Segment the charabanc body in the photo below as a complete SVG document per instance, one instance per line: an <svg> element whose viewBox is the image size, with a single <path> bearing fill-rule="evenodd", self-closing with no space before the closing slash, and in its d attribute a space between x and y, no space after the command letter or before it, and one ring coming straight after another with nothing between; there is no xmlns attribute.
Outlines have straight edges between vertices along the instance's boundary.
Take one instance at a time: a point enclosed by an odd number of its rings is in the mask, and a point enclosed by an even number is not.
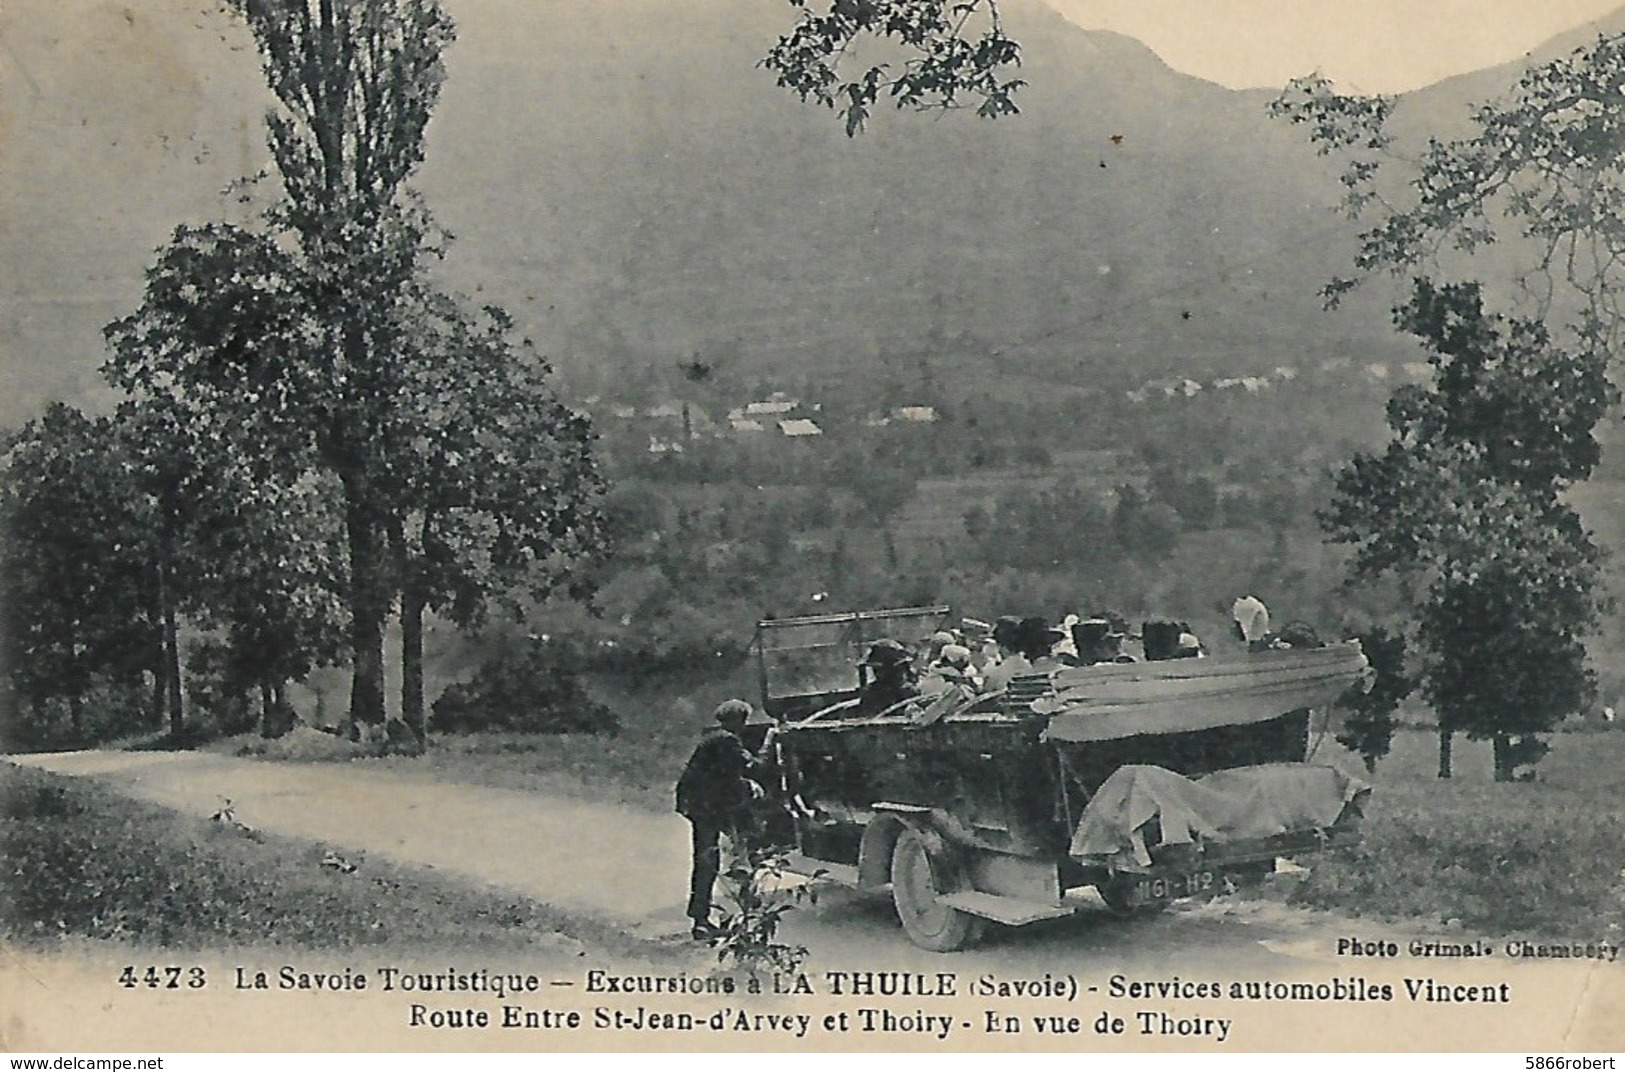
<svg viewBox="0 0 1625 1072"><path fill-rule="evenodd" d="M792 843L791 869L876 891L889 887L907 935L924 948L947 951L974 941L988 920L1013 926L1070 914L1082 903L1068 892L1093 885L1109 908L1128 916L1272 871L1275 860L1357 842L1365 787L1331 767L1307 764L1312 709L1331 703L1366 673L1358 643L1250 653L1228 660L1199 658L1080 667L1017 680L998 694L947 693L860 715L858 664L866 647L881 637L919 643L948 622L949 608L933 607L764 621L756 641L765 707L772 719L779 840Z"/></svg>

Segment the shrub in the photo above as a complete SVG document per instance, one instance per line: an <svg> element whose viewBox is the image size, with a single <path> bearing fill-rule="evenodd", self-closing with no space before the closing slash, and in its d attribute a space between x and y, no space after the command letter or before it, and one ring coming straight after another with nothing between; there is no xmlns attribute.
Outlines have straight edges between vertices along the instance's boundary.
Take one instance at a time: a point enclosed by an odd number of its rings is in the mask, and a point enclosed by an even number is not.
<svg viewBox="0 0 1625 1072"><path fill-rule="evenodd" d="M796 974L808 956L807 948L778 941L778 932L784 916L804 902L816 902L816 886L809 884L784 888L787 860L779 850L755 848L733 853L722 876L721 921L713 940L722 967L757 972L770 971L782 976Z"/></svg>
<svg viewBox="0 0 1625 1072"><path fill-rule="evenodd" d="M618 734L620 719L608 708L590 697L576 675L558 665L546 644L531 642L517 648L504 646L482 665L470 682L450 685L433 705L432 727L440 732L459 733L499 730L520 732Z"/></svg>

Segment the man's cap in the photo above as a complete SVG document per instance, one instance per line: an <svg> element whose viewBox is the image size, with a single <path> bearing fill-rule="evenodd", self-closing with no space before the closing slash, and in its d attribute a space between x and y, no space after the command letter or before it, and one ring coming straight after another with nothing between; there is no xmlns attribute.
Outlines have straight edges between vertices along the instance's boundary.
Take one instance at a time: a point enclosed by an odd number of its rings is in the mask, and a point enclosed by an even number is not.
<svg viewBox="0 0 1625 1072"><path fill-rule="evenodd" d="M906 648L897 641L889 639L883 639L873 643L862 665L869 666L891 666L903 664L911 661L912 657Z"/></svg>
<svg viewBox="0 0 1625 1072"><path fill-rule="evenodd" d="M1058 629L1051 627L1045 618L1038 616L1024 618L1019 624L1019 635L1036 644L1053 643L1063 638L1065 634Z"/></svg>
<svg viewBox="0 0 1625 1072"><path fill-rule="evenodd" d="M971 652L967 647L957 644L944 645L940 655L941 662L950 666L962 669L970 666Z"/></svg>
<svg viewBox="0 0 1625 1072"><path fill-rule="evenodd" d="M722 723L733 721L745 721L754 713L754 709L748 702L738 699L729 699L718 705L714 712L714 717L717 722Z"/></svg>

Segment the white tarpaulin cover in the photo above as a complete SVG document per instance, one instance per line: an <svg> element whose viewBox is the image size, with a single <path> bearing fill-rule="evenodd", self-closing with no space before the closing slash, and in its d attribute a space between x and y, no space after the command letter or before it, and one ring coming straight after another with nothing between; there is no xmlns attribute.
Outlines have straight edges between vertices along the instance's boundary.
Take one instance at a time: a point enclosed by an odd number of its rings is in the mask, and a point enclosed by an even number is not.
<svg viewBox="0 0 1625 1072"><path fill-rule="evenodd" d="M1219 842L1269 837L1291 831L1331 826L1349 801L1370 790L1367 785L1331 767L1300 763L1261 765L1220 771L1194 780L1157 766L1130 765L1120 768L1103 783L1086 806L1073 836L1070 852L1075 857L1109 858L1117 867L1149 867L1154 845L1189 844L1197 840ZM1148 846L1146 839L1152 821L1160 826L1160 838Z"/></svg>

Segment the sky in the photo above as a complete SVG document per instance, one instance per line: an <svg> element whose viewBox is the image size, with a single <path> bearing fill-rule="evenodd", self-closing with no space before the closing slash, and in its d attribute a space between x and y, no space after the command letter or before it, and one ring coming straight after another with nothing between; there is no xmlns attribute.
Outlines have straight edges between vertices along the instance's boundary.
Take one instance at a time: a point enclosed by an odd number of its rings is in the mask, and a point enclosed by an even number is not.
<svg viewBox="0 0 1625 1072"><path fill-rule="evenodd" d="M1619 8L1624 0L1046 0L1070 20L1085 28L1113 30L1140 39L1174 69L1233 88L1279 87L1292 77L1316 71L1334 80L1344 92L1397 93L1427 85L1448 77L1514 60L1558 34L1581 28Z"/></svg>

